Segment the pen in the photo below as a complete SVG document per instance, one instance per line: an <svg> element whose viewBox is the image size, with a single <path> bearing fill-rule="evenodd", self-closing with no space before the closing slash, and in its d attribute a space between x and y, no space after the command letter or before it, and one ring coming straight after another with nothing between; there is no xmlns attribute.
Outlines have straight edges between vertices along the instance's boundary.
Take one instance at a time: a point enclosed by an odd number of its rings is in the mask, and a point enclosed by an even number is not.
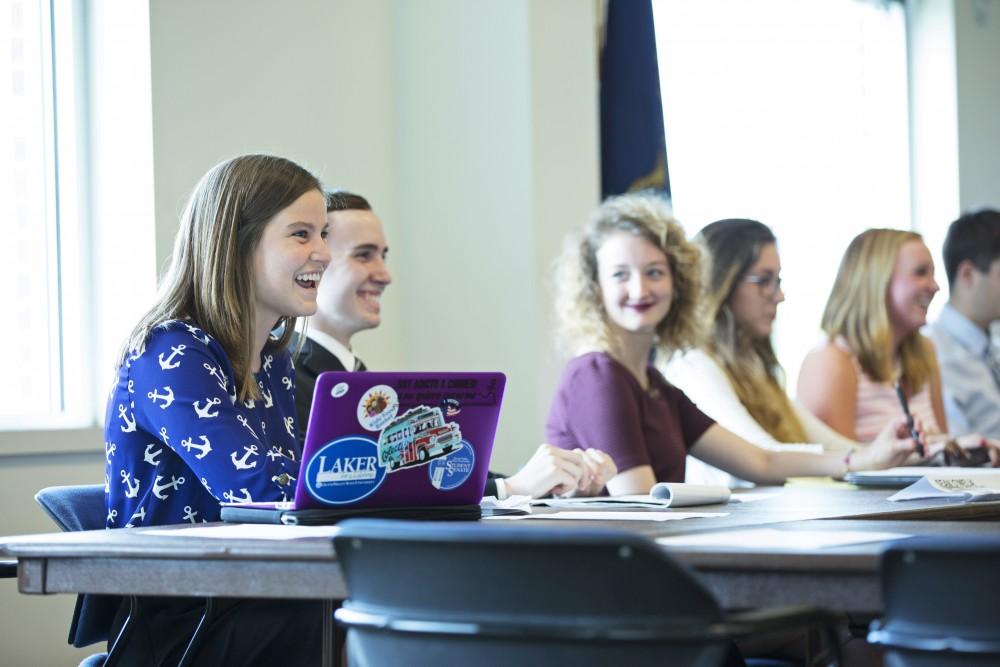
<svg viewBox="0 0 1000 667"><path fill-rule="evenodd" d="M895 391L900 402L904 414L907 420L907 426L912 437L916 445L916 452L922 458L926 458L925 450L915 426L914 419L910 411L906 397L899 381L895 382Z"/></svg>

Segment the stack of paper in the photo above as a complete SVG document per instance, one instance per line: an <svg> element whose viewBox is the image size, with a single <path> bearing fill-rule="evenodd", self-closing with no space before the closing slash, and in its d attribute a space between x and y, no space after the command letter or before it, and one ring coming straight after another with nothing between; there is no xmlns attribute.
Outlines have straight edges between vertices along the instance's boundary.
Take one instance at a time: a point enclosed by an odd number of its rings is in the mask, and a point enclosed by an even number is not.
<svg viewBox="0 0 1000 667"><path fill-rule="evenodd" d="M887 499L892 501L940 498L960 498L971 502L1000 500L1000 472L985 474L981 471L975 474L963 474L959 472L930 473Z"/></svg>

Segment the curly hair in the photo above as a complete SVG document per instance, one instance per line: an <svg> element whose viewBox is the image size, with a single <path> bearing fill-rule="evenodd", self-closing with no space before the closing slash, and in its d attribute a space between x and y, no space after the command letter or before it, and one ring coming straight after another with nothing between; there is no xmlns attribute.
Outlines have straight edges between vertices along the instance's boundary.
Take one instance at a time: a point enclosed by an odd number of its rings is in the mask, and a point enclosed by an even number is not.
<svg viewBox="0 0 1000 667"><path fill-rule="evenodd" d="M667 257L673 284L672 302L668 313L656 328L657 340L655 345L668 354L677 349L697 346L702 338L702 329L697 311L701 289L701 255L699 249L687 240L683 231L662 199L654 195L641 193L610 197L596 210L581 235L568 238L556 266L556 298L555 307L561 346L570 356L592 351L603 351L618 357L618 341L609 324L603 303L597 270L597 251L611 234L623 232L645 239L662 251Z"/></svg>

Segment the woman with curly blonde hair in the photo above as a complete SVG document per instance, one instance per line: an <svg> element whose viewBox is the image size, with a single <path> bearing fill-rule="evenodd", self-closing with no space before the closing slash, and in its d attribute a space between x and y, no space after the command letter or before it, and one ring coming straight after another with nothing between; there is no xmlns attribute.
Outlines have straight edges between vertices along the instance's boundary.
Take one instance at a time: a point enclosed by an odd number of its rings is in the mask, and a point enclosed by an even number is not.
<svg viewBox="0 0 1000 667"><path fill-rule="evenodd" d="M666 352L698 344L701 335L697 311L701 287L700 251L688 241L661 199L641 194L610 198L599 207L578 242L568 243L559 263L557 306L562 341L574 358L567 364L549 412L546 431L548 441L563 448L597 448L610 454L620 472L606 486L612 495L648 492L655 482L684 480L686 453L743 478L760 483L779 483L791 475L842 475L849 471L889 467L905 460L915 445L906 433L904 420L896 421L894 437L855 454L767 451L755 446L714 423L649 363L655 350Z"/></svg>
<svg viewBox="0 0 1000 667"><path fill-rule="evenodd" d="M798 400L837 432L863 442L870 441L882 423L903 414L895 388L896 383L907 398L908 406L928 434L928 455L953 442L964 449L985 448L995 466L999 459L995 442L971 433L951 442L946 435L948 428L943 404L940 374L932 342L919 332L925 324L928 307L939 288L935 280L933 260L919 233L893 229L869 229L854 238L844 255L820 324L829 339L808 354L799 373Z"/></svg>

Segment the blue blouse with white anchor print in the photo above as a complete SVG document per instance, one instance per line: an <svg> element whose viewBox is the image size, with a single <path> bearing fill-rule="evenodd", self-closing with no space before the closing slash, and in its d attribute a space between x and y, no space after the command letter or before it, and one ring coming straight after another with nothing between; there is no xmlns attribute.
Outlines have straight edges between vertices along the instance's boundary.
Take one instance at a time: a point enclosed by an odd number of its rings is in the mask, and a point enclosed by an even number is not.
<svg viewBox="0 0 1000 667"><path fill-rule="evenodd" d="M261 370L254 375L263 399L238 401L233 369L225 351L215 339L189 322L172 320L155 328L142 349L132 351L120 368L108 402L105 429L107 527L129 527L219 520L220 502L290 500L294 494L301 450L294 431L294 374L288 350L263 352Z"/></svg>

